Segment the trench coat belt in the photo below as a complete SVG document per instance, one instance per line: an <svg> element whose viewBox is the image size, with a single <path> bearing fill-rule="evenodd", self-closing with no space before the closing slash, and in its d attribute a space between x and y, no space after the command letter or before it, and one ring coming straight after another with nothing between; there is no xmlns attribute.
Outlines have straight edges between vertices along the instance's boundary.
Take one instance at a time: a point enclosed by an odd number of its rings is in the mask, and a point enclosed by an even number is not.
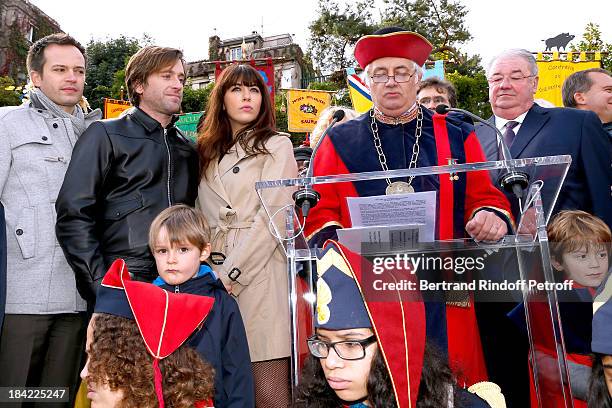
<svg viewBox="0 0 612 408"><path fill-rule="evenodd" d="M219 212L219 222L214 231L212 242L214 248L219 249L224 248L227 234L231 229L248 229L253 225L253 221L243 221L241 222L233 221L236 215L236 210L224 207L220 207Z"/></svg>

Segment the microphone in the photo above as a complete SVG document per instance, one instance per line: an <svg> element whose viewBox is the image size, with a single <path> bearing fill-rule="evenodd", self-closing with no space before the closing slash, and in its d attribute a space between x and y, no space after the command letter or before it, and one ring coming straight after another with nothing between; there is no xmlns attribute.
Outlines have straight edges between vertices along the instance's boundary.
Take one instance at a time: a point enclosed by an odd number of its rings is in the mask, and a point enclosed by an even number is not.
<svg viewBox="0 0 612 408"><path fill-rule="evenodd" d="M526 173L515 171L514 166L511 164L506 166L507 173L501 175L498 179L499 185L506 191L515 195L520 200L524 194L524 190L529 186L529 177ZM442 104L435 107L436 113L444 115L450 112L457 112L462 113L476 121L477 121L492 129L495 133L498 143L498 149L501 149L501 155L504 161L508 161L512 159L509 149L503 138L503 136L499 129L488 121L466 110L455 108L451 108L443 104Z"/></svg>
<svg viewBox="0 0 612 408"><path fill-rule="evenodd" d="M296 205L301 209L303 217L307 217L310 209L316 206L320 199L320 194L309 186L307 185L302 189L295 191L292 196ZM316 153L323 140L327 135L329 131L333 126L344 118L345 114L344 110L338 110L333 114L331 122L317 142L313 150L305 178L311 178L314 170L313 165Z"/></svg>

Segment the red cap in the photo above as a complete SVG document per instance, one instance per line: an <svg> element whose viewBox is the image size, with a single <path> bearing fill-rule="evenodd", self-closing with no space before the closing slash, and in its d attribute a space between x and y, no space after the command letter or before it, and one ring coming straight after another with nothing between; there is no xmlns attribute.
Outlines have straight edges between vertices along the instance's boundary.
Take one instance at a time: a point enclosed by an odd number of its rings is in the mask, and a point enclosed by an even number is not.
<svg viewBox="0 0 612 408"><path fill-rule="evenodd" d="M385 57L399 57L408 59L413 61L421 67L429 56L433 48L432 44L425 38L417 33L406 31L398 27L392 27L379 30L373 34L362 37L356 44L354 52L355 57L358 63L363 69L374 60Z"/></svg>
<svg viewBox="0 0 612 408"><path fill-rule="evenodd" d="M98 313L103 313L126 317L135 320L147 349L154 359L153 363L155 376L155 388L160 408L164 407L163 396L161 388L161 373L158 365L160 360L170 355L182 345L203 323L213 306L214 298L196 295L171 293L149 283L132 281L129 275L127 267L123 259L117 259L111 266L102 281L94 311Z"/></svg>

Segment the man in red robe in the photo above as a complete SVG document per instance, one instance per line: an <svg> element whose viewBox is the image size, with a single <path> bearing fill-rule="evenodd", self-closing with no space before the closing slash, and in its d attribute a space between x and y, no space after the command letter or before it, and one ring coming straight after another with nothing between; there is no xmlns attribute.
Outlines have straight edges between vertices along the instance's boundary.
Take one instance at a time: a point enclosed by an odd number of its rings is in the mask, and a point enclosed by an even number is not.
<svg viewBox="0 0 612 408"><path fill-rule="evenodd" d="M423 36L390 26L362 38L356 43L355 58L369 78L373 108L359 118L334 127L322 141L313 163L315 176L399 169L486 161L472 125L457 117L435 114L416 102L417 85L422 77L421 69L433 47ZM336 237L336 229L352 227L346 200L347 197L383 195L394 188L404 192L437 191L436 239L445 240L469 236L478 241L497 241L513 229L508 200L492 185L487 172L470 172L451 177L447 174L398 179L384 179L354 183L326 184L314 186L321 196L320 202L310 211L306 226L306 234L312 246L321 246L325 240ZM457 302L427 305L428 327L428 341L432 340L447 354L451 367L462 374L461 379L468 385L488 379L473 304L469 301L459 306Z"/></svg>

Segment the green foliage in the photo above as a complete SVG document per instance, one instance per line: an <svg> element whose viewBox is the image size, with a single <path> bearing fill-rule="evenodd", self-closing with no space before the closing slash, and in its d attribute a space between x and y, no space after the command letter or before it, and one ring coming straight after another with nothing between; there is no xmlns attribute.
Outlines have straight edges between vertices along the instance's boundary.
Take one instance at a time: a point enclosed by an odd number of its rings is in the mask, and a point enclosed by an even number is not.
<svg viewBox="0 0 612 408"><path fill-rule="evenodd" d="M28 75L26 67L26 59L30 44L23 35L20 30L17 22L15 22L10 26L8 40L8 49L7 58L12 69L8 73L11 78L17 82L25 82L24 78L27 78Z"/></svg>
<svg viewBox="0 0 612 408"><path fill-rule="evenodd" d="M320 70L331 71L350 66L355 64L352 52L354 45L361 36L372 33L376 28L371 15L371 3L367 0L357 0L344 5L342 11L337 0L319 0L317 8L319 12L318 17L309 26L310 33L309 48L309 54Z"/></svg>
<svg viewBox="0 0 612 408"><path fill-rule="evenodd" d="M338 81L316 82L312 82L309 84L308 89L318 90L333 91L335 92L332 99L332 105L336 105L350 107L352 106L352 104L346 83L346 79L343 78L342 82Z"/></svg>
<svg viewBox="0 0 612 408"><path fill-rule="evenodd" d="M589 22L586 26L583 34L583 38L577 46L572 47L572 51L596 51L607 52L607 55L602 55L602 67L608 70L612 70L612 43L605 43L602 39L602 34L599 25Z"/></svg>
<svg viewBox="0 0 612 408"><path fill-rule="evenodd" d="M437 1L427 0L384 0L385 7L382 13L381 26L399 26L418 33L428 39L433 45L432 59L451 59L460 60L462 56L457 50L456 46L472 39L471 35L465 25L466 8L458 1L441 0Z"/></svg>
<svg viewBox="0 0 612 408"><path fill-rule="evenodd" d="M286 91L280 91L275 94L275 102L274 106L275 108L275 112L276 130L283 132L288 132L288 119L286 99Z"/></svg>
<svg viewBox="0 0 612 408"><path fill-rule="evenodd" d="M432 59L444 59L451 62L450 69L469 74L477 72L480 60L477 56L469 58L460 52L458 47L473 38L466 27L465 18L468 11L459 1L447 0L384 0L380 21L373 21L371 13L371 2L365 0L347 4L342 10L337 0L319 0L318 17L310 25L310 51L312 59L321 70L332 71L356 65L351 53L357 40L364 35L370 34L378 28L385 26L399 26L419 33L428 39L433 45Z"/></svg>
<svg viewBox="0 0 612 408"><path fill-rule="evenodd" d="M333 91L337 91L339 89L339 85L337 83L333 82L312 82L308 85L308 89L315 90Z"/></svg>
<svg viewBox="0 0 612 408"><path fill-rule="evenodd" d="M122 99L122 92L123 94L123 99L128 99L127 90L125 86L125 69L122 69L115 72L113 76L113 82L111 88L111 98L118 99Z"/></svg>
<svg viewBox="0 0 612 408"><path fill-rule="evenodd" d="M102 98L112 98L112 93L111 88L103 85L99 85L92 90L87 98L89 102L93 109L98 108L103 109Z"/></svg>
<svg viewBox="0 0 612 408"><path fill-rule="evenodd" d="M487 118L493 114L488 99L488 84L485 75L481 72L474 75L464 75L456 71L446 75L446 79L454 85L457 92L457 107L474 113L482 117Z"/></svg>
<svg viewBox="0 0 612 408"><path fill-rule="evenodd" d="M21 104L19 91L15 90L10 90L6 88L12 88L15 84L12 78L5 76L0 76L0 107L5 106L13 106Z"/></svg>
<svg viewBox="0 0 612 408"><path fill-rule="evenodd" d="M206 87L195 90L188 86L185 87L183 92L182 109L183 112L195 112L204 111L206 108L210 94L214 86L214 82L210 82Z"/></svg>
<svg viewBox="0 0 612 408"><path fill-rule="evenodd" d="M121 75L126 75L116 73L124 69L130 57L140 49L143 44L151 40L146 35L140 40L122 35L120 37L103 41L97 41L91 40L86 47L88 56L87 69L87 84L85 87L85 95L94 109L102 107L102 102L99 96L119 98L121 84L118 81Z"/></svg>
<svg viewBox="0 0 612 408"><path fill-rule="evenodd" d="M36 41L48 35L55 33L56 31L50 24L48 20L44 15L38 16L36 26L33 37L34 41Z"/></svg>

